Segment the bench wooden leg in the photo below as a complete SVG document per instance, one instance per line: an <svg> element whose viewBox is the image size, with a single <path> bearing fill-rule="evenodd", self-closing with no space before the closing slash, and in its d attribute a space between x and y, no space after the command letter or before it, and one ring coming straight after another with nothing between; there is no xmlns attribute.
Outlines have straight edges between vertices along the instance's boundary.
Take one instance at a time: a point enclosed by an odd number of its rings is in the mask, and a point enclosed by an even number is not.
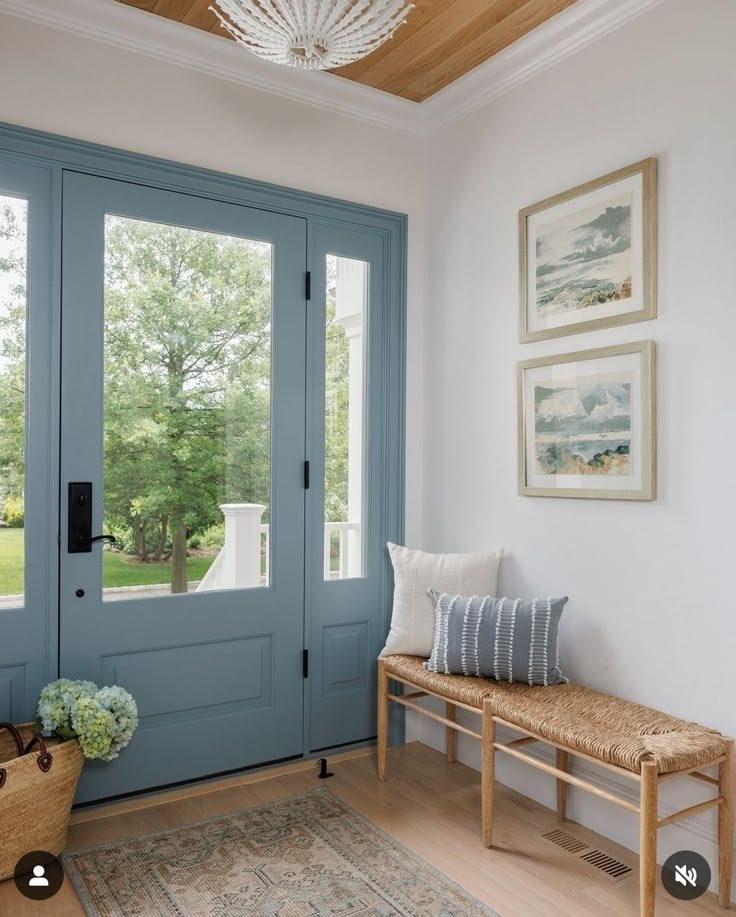
<svg viewBox="0 0 736 917"><path fill-rule="evenodd" d="M452 763L456 761L456 744L457 734L456 730L451 727L446 727L446 753L448 762ZM452 703L446 701L446 719L456 722L456 706Z"/></svg>
<svg viewBox="0 0 736 917"><path fill-rule="evenodd" d="M492 845L492 836L495 776L495 722L493 718L493 712L490 700L486 699L483 706L482 723L482 833L484 845L489 849Z"/></svg>
<svg viewBox="0 0 736 917"><path fill-rule="evenodd" d="M729 908L731 893L734 792L734 739L728 739L726 747L726 760L719 765L719 794L724 800L718 808L718 851L719 873L719 902L722 907Z"/></svg>
<svg viewBox="0 0 736 917"><path fill-rule="evenodd" d="M568 785L566 781L556 778L557 811L558 819L563 822L566 821L566 807L567 801ZM562 771L567 772L569 768L569 753L557 747L556 752L556 767Z"/></svg>
<svg viewBox="0 0 736 917"><path fill-rule="evenodd" d="M388 698L389 688L389 681L383 661L379 660L378 665L377 725L377 763L378 779L384 782L386 773L386 763L388 743L389 702Z"/></svg>
<svg viewBox="0 0 736 917"><path fill-rule="evenodd" d="M658 768L655 762L643 762L641 772L640 807L640 913L641 917L654 917L655 907L657 856L658 785Z"/></svg>

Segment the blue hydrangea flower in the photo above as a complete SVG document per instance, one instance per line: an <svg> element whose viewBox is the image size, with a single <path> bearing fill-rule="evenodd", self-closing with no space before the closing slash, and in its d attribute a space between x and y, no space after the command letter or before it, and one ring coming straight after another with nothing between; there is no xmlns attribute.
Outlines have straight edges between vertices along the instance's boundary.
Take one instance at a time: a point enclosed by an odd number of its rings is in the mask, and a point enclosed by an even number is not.
<svg viewBox="0 0 736 917"><path fill-rule="evenodd" d="M92 697L98 689L92 681L76 681L68 679L60 679L51 683L42 689L38 705L37 716L40 721L40 730L42 735L47 737L57 734L64 738L72 738L70 713L72 704L80 697Z"/></svg>
<svg viewBox="0 0 736 917"><path fill-rule="evenodd" d="M116 758L121 750L128 744L138 724L138 714L137 705L133 697L126 691L118 686L102 687L96 694L96 699L105 710L109 711L116 721L116 730L111 743L108 760Z"/></svg>
<svg viewBox="0 0 736 917"><path fill-rule="evenodd" d="M106 758L109 754L111 745L116 729L115 719L111 713L103 708L94 697L79 697L73 704L71 710L72 727L78 737L82 751L87 758Z"/></svg>
<svg viewBox="0 0 736 917"><path fill-rule="evenodd" d="M60 679L46 686L41 693L38 706L36 727L38 732L46 737L56 735L64 739L78 737L84 757L111 760L118 757L120 751L127 746L138 724L138 714L136 702L129 693L119 686L104 687L98 690L94 682Z"/></svg>

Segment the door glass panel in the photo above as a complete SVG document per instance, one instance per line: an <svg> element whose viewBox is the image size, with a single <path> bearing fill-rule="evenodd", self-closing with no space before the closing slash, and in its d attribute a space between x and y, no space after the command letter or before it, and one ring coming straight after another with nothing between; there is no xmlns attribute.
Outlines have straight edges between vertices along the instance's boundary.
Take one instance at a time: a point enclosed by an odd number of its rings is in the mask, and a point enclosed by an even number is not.
<svg viewBox="0 0 736 917"><path fill-rule="evenodd" d="M326 265L325 454L324 547L324 579L329 580L362 577L364 568L364 482L365 478L364 437L366 413L365 406L366 324L368 297L369 265L364 261L327 254Z"/></svg>
<svg viewBox="0 0 736 917"><path fill-rule="evenodd" d="M28 202L24 199L0 195L0 607L22 607L24 603L24 502L25 468L27 294L26 270L27 250Z"/></svg>
<svg viewBox="0 0 736 917"><path fill-rule="evenodd" d="M175 593L264 586L268 584L270 491L272 250L271 243L110 215L105 228L104 531L114 533L118 542L103 551L103 592L106 600L160 596Z"/></svg>

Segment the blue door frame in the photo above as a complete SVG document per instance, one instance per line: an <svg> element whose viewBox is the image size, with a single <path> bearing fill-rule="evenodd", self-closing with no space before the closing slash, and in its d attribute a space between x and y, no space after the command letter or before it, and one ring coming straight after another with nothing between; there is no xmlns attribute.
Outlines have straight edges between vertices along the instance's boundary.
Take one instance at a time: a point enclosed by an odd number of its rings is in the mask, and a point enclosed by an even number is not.
<svg viewBox="0 0 736 917"><path fill-rule="evenodd" d="M30 474L42 475L46 489L36 511L33 548L27 552L27 562L33 561L36 598L27 600L29 638L20 645L10 639L12 615L0 611L0 718L20 720L32 717L38 692L44 682L57 676L59 669L58 531L56 509L59 505L59 484L53 469L58 466L59 418L55 394L59 367L52 343L60 325L61 271L62 177L64 170L139 183L150 187L302 217L307 223L309 259L319 250L320 238L359 235L381 261L384 280L381 292L382 352L376 371L381 373L381 443L379 460L384 484L372 524L373 544L404 540L404 442L407 219L405 215L70 139L0 123L0 164L9 173L25 169L34 176L35 223L30 240L35 247L35 311L31 310L30 346L46 356L46 372L37 368L42 357L36 356L36 399L28 431ZM389 625L393 579L387 552L382 547L372 569L373 597L380 609L378 629L369 642L379 647ZM304 756L321 746L310 737L308 702L305 706ZM392 725L393 741L403 740L403 719L399 711ZM305 644L307 649L317 636L307 608ZM314 684L304 694L316 700ZM314 521L317 510L306 508ZM356 739L346 735L346 743Z"/></svg>

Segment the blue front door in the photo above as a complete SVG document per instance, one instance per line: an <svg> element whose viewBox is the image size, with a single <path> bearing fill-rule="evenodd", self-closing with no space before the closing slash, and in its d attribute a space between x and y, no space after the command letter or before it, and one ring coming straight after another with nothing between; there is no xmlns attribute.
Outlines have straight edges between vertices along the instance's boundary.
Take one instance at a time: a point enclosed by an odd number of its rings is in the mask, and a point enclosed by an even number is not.
<svg viewBox="0 0 736 917"><path fill-rule="evenodd" d="M113 764L91 763L85 769L78 802L117 795L301 755L304 751L303 711L306 340L306 219L67 171L63 183L61 458L60 674L126 687L138 701L141 725L129 747ZM117 540L88 542L88 537L110 533ZM92 510L85 535L84 510Z"/></svg>
<svg viewBox="0 0 736 917"><path fill-rule="evenodd" d="M402 539L403 320L404 218L368 208L0 127L0 720L33 720L41 687L59 675L126 687L138 701L141 725L128 748L113 763L87 762L77 801L93 801L370 741L375 733L375 661L388 626L392 577L384 543Z"/></svg>

